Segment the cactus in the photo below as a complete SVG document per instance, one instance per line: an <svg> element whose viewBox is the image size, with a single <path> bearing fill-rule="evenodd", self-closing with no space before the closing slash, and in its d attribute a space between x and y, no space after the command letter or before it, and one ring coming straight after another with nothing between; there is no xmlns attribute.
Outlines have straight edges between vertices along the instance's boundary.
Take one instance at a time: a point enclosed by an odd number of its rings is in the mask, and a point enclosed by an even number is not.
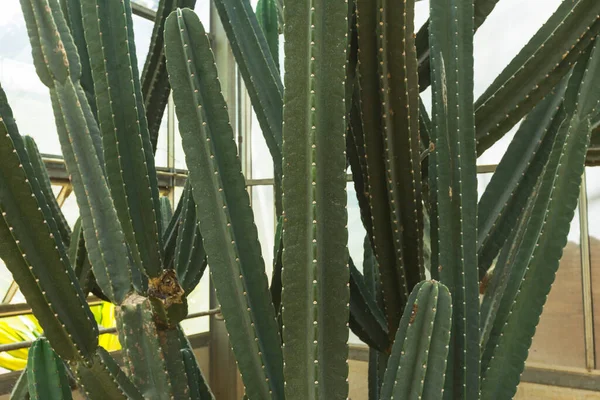
<svg viewBox="0 0 600 400"><path fill-rule="evenodd" d="M415 37L414 0L396 1L297 0L283 6L279 0L260 0L256 16L247 0L214 0L274 162L278 222L272 283L270 288L230 121L206 31L194 11L177 7L195 4L193 0L162 0L141 80L137 65L130 0L20 0L30 39L36 72L49 90L61 146L81 216L71 230L55 200L34 140L21 136L4 92L0 89L0 253L45 332L30 351L28 365L13 393L13 398L71 397L69 375L89 399L214 399L180 325L187 312L186 298L209 267L248 400L339 399L348 398L348 332L351 328L369 347L369 399L502 399L514 396L540 313L554 278L574 210L584 162L596 158L600 93L599 5L593 0L565 1L476 102L473 97L473 37L498 0L430 0L430 20ZM169 200L159 197L153 153L169 86L172 90L189 173L182 197L173 212ZM123 369L98 343L98 328L85 298L91 291L116 305L117 330L123 350ZM350 166L365 231L363 274L351 260L347 251L346 168ZM479 203L476 190L476 157L525 117ZM277 66L280 25L285 35L285 91ZM430 118L418 93L432 83L433 112ZM427 269L435 280L423 281Z"/></svg>

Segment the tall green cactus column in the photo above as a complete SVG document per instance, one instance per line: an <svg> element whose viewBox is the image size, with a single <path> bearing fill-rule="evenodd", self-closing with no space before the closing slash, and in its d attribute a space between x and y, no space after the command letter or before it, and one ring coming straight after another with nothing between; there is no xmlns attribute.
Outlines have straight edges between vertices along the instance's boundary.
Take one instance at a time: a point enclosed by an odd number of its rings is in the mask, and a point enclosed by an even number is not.
<svg viewBox="0 0 600 400"><path fill-rule="evenodd" d="M282 305L286 392L286 399L347 399L347 394L348 282L345 173L346 166L345 147L345 88L348 3L344 0L298 0L287 3L285 9L285 71L283 167L284 210L283 231L284 250L282 278L283 282Z"/></svg>
<svg viewBox="0 0 600 400"><path fill-rule="evenodd" d="M437 220L431 225L437 228L437 243L433 247L437 253L432 255L432 269L437 269L440 279L450 290L453 300L453 325L444 395L444 399L477 399L479 395L479 310L477 256L477 192L475 134L473 100L473 2L457 0L432 0L430 4L430 41L432 72L432 111L431 154L435 163L430 175L431 187L435 189L434 196L437 200Z"/></svg>

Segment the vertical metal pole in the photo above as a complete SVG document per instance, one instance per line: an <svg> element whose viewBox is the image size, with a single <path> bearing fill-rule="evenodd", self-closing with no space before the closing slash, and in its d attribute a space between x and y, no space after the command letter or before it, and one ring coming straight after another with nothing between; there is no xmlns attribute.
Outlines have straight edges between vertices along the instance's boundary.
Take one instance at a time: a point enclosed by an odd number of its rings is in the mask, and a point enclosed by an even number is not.
<svg viewBox="0 0 600 400"><path fill-rule="evenodd" d="M169 95L167 107L167 165L170 175L170 185L168 195L168 197L172 207L176 207L175 200L175 114L172 90Z"/></svg>
<svg viewBox="0 0 600 400"><path fill-rule="evenodd" d="M581 252L582 284L582 297L583 305L585 352L586 369L590 370L596 369L595 355L594 322L592 288L591 261L588 219L588 210L586 180L586 175L584 171L580 188L579 205L580 230Z"/></svg>
<svg viewBox="0 0 600 400"><path fill-rule="evenodd" d="M238 400L242 398L244 392L239 390L241 383L236 362L230 344L227 331L223 320L215 316L210 316L209 366L210 372L210 386L217 400ZM212 44L221 85L222 92L228 105L229 116L233 127L236 117L236 95L235 60L215 6L211 3L210 16L210 33L212 37ZM218 307L218 303L213 285L211 280L210 285L210 309Z"/></svg>

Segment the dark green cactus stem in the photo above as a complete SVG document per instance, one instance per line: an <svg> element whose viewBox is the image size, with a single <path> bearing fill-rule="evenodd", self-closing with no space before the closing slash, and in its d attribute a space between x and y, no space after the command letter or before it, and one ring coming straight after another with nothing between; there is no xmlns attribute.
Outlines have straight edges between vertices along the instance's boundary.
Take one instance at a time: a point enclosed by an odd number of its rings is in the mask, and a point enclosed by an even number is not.
<svg viewBox="0 0 600 400"><path fill-rule="evenodd" d="M261 28L264 34L272 57L275 64L279 71L279 31L277 9L277 0L258 0L256 8L256 17Z"/></svg>
<svg viewBox="0 0 600 400"><path fill-rule="evenodd" d="M90 400L144 400L144 397L127 377L107 351L99 346L90 364L80 362L71 366L75 374L78 385Z"/></svg>
<svg viewBox="0 0 600 400"><path fill-rule="evenodd" d="M86 117L85 106L87 100L81 96L82 91L76 72L80 70L76 55L68 55L76 50L71 37L65 28L66 24L56 0L50 0L50 4L44 0L22 0L21 4L27 25L37 72L41 79L50 89L51 96L60 142L77 200L82 220L87 249L97 281L103 292L114 302L122 301L131 288L131 278L128 267L129 257L122 232L99 160L95 139L95 120ZM104 237L103 241L98 241L97 237ZM76 61L73 66L69 61Z"/></svg>
<svg viewBox="0 0 600 400"><path fill-rule="evenodd" d="M358 79L360 87L360 105L368 181L368 190L372 221L373 248L381 273L384 311L387 319L391 342L400 320L403 307L409 294L404 268L398 259L392 238L394 233L392 225L393 213L388 200L387 171L385 163L385 153L382 116L383 110L381 97L379 65L378 61L379 45L376 33L379 24L377 4L366 0L357 0L358 62Z"/></svg>
<svg viewBox="0 0 600 400"><path fill-rule="evenodd" d="M161 226L162 224L162 229L161 236L164 236L166 230L171 220L173 215L173 210L169 198L166 196L160 196L160 212L159 214L162 221Z"/></svg>
<svg viewBox="0 0 600 400"><path fill-rule="evenodd" d="M207 266L206 255L198 226L196 211L196 204L193 197L191 188L188 184L184 189L182 200L183 202L175 250L174 268L177 273L178 279L183 289L186 293L190 293L198 284Z"/></svg>
<svg viewBox="0 0 600 400"><path fill-rule="evenodd" d="M71 236L71 230L56 200L56 198L52 190L52 186L44 163L34 140L28 136L24 136L24 141L31 164L41 189L52 212L52 214L59 230L63 243L67 246L69 245Z"/></svg>
<svg viewBox="0 0 600 400"><path fill-rule="evenodd" d="M434 171L429 171L430 178L433 182L437 207L436 215L437 241L432 269L437 269L440 281L446 285L452 294L453 306L453 323L444 394L444 399L477 399L479 394L479 309L477 261L477 191L475 139L473 97L473 3L457 0L432 0L430 4L430 37L432 72L432 152L435 162Z"/></svg>
<svg viewBox="0 0 600 400"><path fill-rule="evenodd" d="M547 161L558 130L564 119L564 109L560 108L568 80L565 80L554 92L536 106L523 122L503 157L484 192L478 205L478 258L479 278L482 279L501 249L533 191L533 188Z"/></svg>
<svg viewBox="0 0 600 400"><path fill-rule="evenodd" d="M388 199L392 216L391 223L396 257L404 271L408 292L424 277L422 242L423 223L421 177L421 156L419 130L419 95L416 52L414 37L414 0L397 1L379 0L377 18L377 33L379 48L378 54L383 122L384 148L387 173ZM390 325L390 334L394 335L395 327Z"/></svg>
<svg viewBox="0 0 600 400"><path fill-rule="evenodd" d="M187 7L193 9L197 0L160 0L156 14L153 30L146 60L141 75L141 89L145 107L148 118L148 127L151 145L154 152L156 152L159 133L170 91L170 84L169 84L164 52L164 24L169 14L178 7L182 8Z"/></svg>
<svg viewBox="0 0 600 400"><path fill-rule="evenodd" d="M8 132L4 123L0 120L0 184L5 189L0 191L0 207L2 214L0 221L0 254L28 302L31 306L55 349L63 358L71 360L83 357L88 357L97 345L97 327L80 287L76 283L76 278L70 265L66 250L48 204L32 169L21 137L12 132ZM31 227L39 227L32 231Z"/></svg>
<svg viewBox="0 0 600 400"><path fill-rule="evenodd" d="M406 305L387 366L381 390L381 400L402 399L412 399L435 400L442 398L444 389L445 372L449 345L452 317L452 301L449 289L437 281L425 281L416 285Z"/></svg>
<svg viewBox="0 0 600 400"><path fill-rule="evenodd" d="M347 324L349 294L348 286L346 193L345 118L345 81L348 22L348 3L344 0L300 0L285 4L285 61L284 162L283 279L282 308L286 387L286 399L346 399L348 394L347 373L348 332Z"/></svg>
<svg viewBox="0 0 600 400"><path fill-rule="evenodd" d="M69 249L69 258L74 271L79 283L83 291L86 296L92 289L96 283L92 271L91 265L89 261L82 232L81 222L81 218L78 218L74 226L72 238Z"/></svg>
<svg viewBox="0 0 600 400"><path fill-rule="evenodd" d="M52 349L49 342L45 338L40 338L34 342L29 351L27 365L27 378L29 395L32 400L43 400L47 399L58 400L68 400L72 399L71 388L64 363Z"/></svg>
<svg viewBox="0 0 600 400"><path fill-rule="evenodd" d="M278 328L268 289L268 284L255 225L244 180L225 101L221 92L213 56L206 33L197 15L190 10L184 9L170 15L166 23L165 36L167 63L188 168L200 230L211 269L211 274L240 371L250 399L283 399L283 365Z"/></svg>
<svg viewBox="0 0 600 400"><path fill-rule="evenodd" d="M105 156L107 179L118 215L133 258L138 267L150 277L157 277L162 269L162 247L160 243L161 223L159 216L160 209L156 174L144 108L142 102L136 65L129 0L110 0L106 1L86 1L82 3L82 14L94 82L99 124L102 134Z"/></svg>
<svg viewBox="0 0 600 400"><path fill-rule="evenodd" d="M596 37L589 59L582 57L575 69L565 96L565 110L568 116L559 133L564 139L556 142L545 173L528 228L537 230L531 238L534 244L529 243L529 250L523 278L504 318L497 321L501 332L497 338L489 364L484 372L482 383L482 399L502 399L514 396L540 315L555 277L563 249L567 242L568 233L578 200L579 188L584 167L585 157L591 134L591 119L597 112L600 99L600 48Z"/></svg>
<svg viewBox="0 0 600 400"><path fill-rule="evenodd" d="M209 388L203 375L197 364L192 350L186 348L180 350L184 361L187 379L188 379L188 384L190 388L190 396L191 400L214 400L214 396Z"/></svg>

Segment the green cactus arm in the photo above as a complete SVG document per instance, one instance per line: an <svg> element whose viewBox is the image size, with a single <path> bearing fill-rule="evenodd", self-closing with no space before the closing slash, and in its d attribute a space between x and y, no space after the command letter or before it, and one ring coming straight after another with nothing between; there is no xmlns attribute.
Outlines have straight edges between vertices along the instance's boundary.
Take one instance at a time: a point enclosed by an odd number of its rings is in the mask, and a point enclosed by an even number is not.
<svg viewBox="0 0 600 400"><path fill-rule="evenodd" d="M477 149L479 154L489 148L518 122L536 104L559 83L563 76L570 71L572 66L600 30L600 3L593 0L578 0L561 3L556 11L500 74L476 102Z"/></svg>
<svg viewBox="0 0 600 400"><path fill-rule="evenodd" d="M348 21L348 3L344 0L303 0L285 3L285 65L284 158L283 282L282 307L286 390L286 399L346 399L348 391L347 375L348 323L349 276L347 245L346 181L345 130L345 80Z"/></svg>
<svg viewBox="0 0 600 400"><path fill-rule="evenodd" d="M163 233L163 250L164 254L163 261L166 269L174 269L174 260L177 238L179 231L179 226L183 204L184 197L181 196L170 220ZM184 186L184 192L187 190L189 183L187 180Z"/></svg>
<svg viewBox="0 0 600 400"><path fill-rule="evenodd" d="M408 0L400 2L391 0L379 0L377 16L379 20L376 31L380 50L378 54L383 122L384 147L388 186L388 198L392 215L392 226L396 258L401 259L404 266L406 280L409 291L424 278L422 233L423 229L421 174L421 156L419 130L419 104L418 69L414 33L414 0ZM394 336L394 330L389 333Z"/></svg>
<svg viewBox="0 0 600 400"><path fill-rule="evenodd" d="M119 340L123 348L125 362L130 372L130 378L145 398L156 399L169 399L174 395L166 369L165 360L161 348L156 326L154 322L152 308L150 301L138 295L132 295L117 309L115 314L117 321Z"/></svg>
<svg viewBox="0 0 600 400"><path fill-rule="evenodd" d="M53 350L47 340L43 338L39 338L34 342L29 351L27 365L27 379L30 398L33 400L54 399L59 400L68 400L72 399L72 394L64 363Z"/></svg>
<svg viewBox="0 0 600 400"><path fill-rule="evenodd" d="M373 247L381 273L383 296L383 306L392 340L401 316L403 305L408 297L409 293L403 266L396 257L396 253L392 241L386 238L393 238L392 213L388 199L388 192L385 160L383 126L381 117L383 114L382 103L380 99L380 86L378 57L379 45L375 34L378 23L377 7L372 1L364 0L357 0L357 18L358 46L360 50L358 57L358 80L360 87L360 106L366 158L367 162L368 190L371 209L373 232Z"/></svg>
<svg viewBox="0 0 600 400"><path fill-rule="evenodd" d="M50 181L44 164L34 141L31 137L25 136L23 140L27 151L31 167L50 208L62 240L65 245L69 244L71 231L57 203L52 190ZM20 134L5 92L0 85L0 117L3 121L8 132L14 137Z"/></svg>
<svg viewBox="0 0 600 400"><path fill-rule="evenodd" d="M416 35L416 45L419 64L419 88L421 92L427 89L431 83L431 70L429 44L429 20L427 20ZM499 0L474 0L474 33L483 24L491 12L492 12Z"/></svg>
<svg viewBox="0 0 600 400"><path fill-rule="evenodd" d="M66 24L60 13L50 11L59 7L58 3L54 0L49 3L43 0L21 0L21 4L28 28L35 63L38 74L44 83L50 88L51 98L62 150L73 185L83 222L85 236L91 263L95 269L95 275L103 292L117 302L121 301L130 289L130 280L128 268L124 268L129 262L124 240L99 162L94 140L84 108L80 106L88 101L80 96L83 92L77 80L73 82L68 72L68 58L64 50L70 47L62 45L62 38L70 40L64 29L57 29L56 24ZM53 80L57 77L62 77L65 81ZM98 241L96 237L104 237L103 241ZM46 65L44 60L54 60ZM54 59L59 52L62 56ZM45 57L49 53L53 57ZM63 35L56 35L57 31Z"/></svg>
<svg viewBox="0 0 600 400"><path fill-rule="evenodd" d="M368 188L369 186L369 176L367 172L367 161L364 143L364 134L362 130L362 123L360 115L360 107L357 100L350 99L352 106L349 117L350 121L348 124L346 132L346 152L349 165L351 169L355 192L358 203L362 223L369 237L373 237L373 232L372 219Z"/></svg>
<svg viewBox="0 0 600 400"><path fill-rule="evenodd" d="M565 80L554 92L536 106L522 123L497 167L478 204L478 258L479 278L482 279L498 254L511 231L532 192L535 182L540 175L548 159L557 131L564 119L564 109L560 108L568 80Z"/></svg>
<svg viewBox="0 0 600 400"><path fill-rule="evenodd" d="M29 157L30 162L41 189L51 210L53 216L59 230L61 238L67 247L69 245L71 237L71 230L57 202L53 192L49 176L48 177L47 171L34 139L28 136L24 136L24 141Z"/></svg>
<svg viewBox="0 0 600 400"><path fill-rule="evenodd" d="M444 390L444 381L448 350L450 339L452 320L452 301L449 289L437 281L425 281L416 285L406 305L386 369L381 390L381 400L417 398L428 400L440 399Z"/></svg>
<svg viewBox="0 0 600 400"><path fill-rule="evenodd" d="M180 225L176 243L174 267L183 289L186 293L190 293L198 284L207 266L206 254L204 248L198 225L196 213L196 204L193 197L191 188L189 185L184 191Z"/></svg>
<svg viewBox="0 0 600 400"><path fill-rule="evenodd" d="M473 102L473 2L434 0L430 3L430 37L432 72L432 153L435 158L435 173L436 186L434 195L437 201L437 240L435 260L441 282L445 284L453 295L453 325L444 395L444 399L473 399L479 396L479 309L476 237L477 221L477 190L475 136ZM449 7L453 9L453 13L448 12Z"/></svg>
<svg viewBox="0 0 600 400"><path fill-rule="evenodd" d="M283 254L283 218L281 215L278 219L275 233L274 244L274 255L272 276L270 288L271 297L276 313L280 316L281 299L283 287L282 286L282 278L283 260L282 262Z"/></svg>
<svg viewBox="0 0 600 400"><path fill-rule="evenodd" d="M214 3L226 33L249 95L274 163L276 174L281 171L281 158L283 113L283 87L275 60L271 55L268 43L248 0L216 0Z"/></svg>
<svg viewBox="0 0 600 400"><path fill-rule="evenodd" d="M129 1L112 0L108 1L86 1L81 4L88 50L94 81L99 123L102 133L107 179L120 221L134 260L140 269L151 277L157 277L162 269L162 248L159 242L160 225L157 221L159 210L156 177L153 157L146 157L146 141L149 141L143 106L137 92L137 65L133 66L135 50L132 46L132 26L127 15L130 14Z"/></svg>
<svg viewBox="0 0 600 400"><path fill-rule="evenodd" d="M190 396L191 400L214 400L214 396L206 382L206 380L197 364L192 350L188 349L182 349L181 351L185 366L186 374L188 380L188 384L190 388Z"/></svg>
<svg viewBox="0 0 600 400"><path fill-rule="evenodd" d="M561 134L565 139L558 140L548 164L551 168L547 168L528 229L537 229L530 238L535 244L531 248L529 261L524 269L524 275L504 322L500 319L501 332L493 351L489 364L483 375L482 384L482 399L508 398L514 396L543 307L556 275L563 249L566 244L571 221L574 215L578 200L579 187L584 169L585 156L591 133L590 118L597 108L600 100L600 49L596 42L587 63L585 56L578 62L565 97L565 106L570 115L563 126ZM576 79L582 72L584 77L579 83Z"/></svg>
<svg viewBox="0 0 600 400"><path fill-rule="evenodd" d="M108 352L100 346L94 355L92 363L88 363L78 362L72 366L78 384L90 400L144 400L143 396L135 386L128 378Z"/></svg>
<svg viewBox="0 0 600 400"><path fill-rule="evenodd" d="M38 309L40 321L52 331L47 335L62 357L69 359L89 356L97 344L97 327L79 285L73 284L76 279L69 263L67 253L43 193L32 169L21 137L8 132L5 125L0 120L0 178L2 190L0 192L0 208L2 212L2 226L3 246L1 255L30 304ZM58 329L55 322L55 318L59 320L63 328ZM65 335L72 338L62 343Z"/></svg>
<svg viewBox="0 0 600 400"><path fill-rule="evenodd" d="M484 294L480 308L480 344L482 355L481 371L485 371L488 367L491 355L498 338L498 332L506 318L507 312L514 299L515 294L521 282L526 264L520 256L528 253L522 250L522 245L526 233L533 234L537 233L533 227L527 230L530 224L532 211L536 202L542 179L541 176L533 186L534 190L531 194L524 209L518 219L516 225L499 254L493 270L488 272L481 282L480 287L480 294ZM493 344L488 345L491 334L495 335L492 339Z"/></svg>
<svg viewBox="0 0 600 400"><path fill-rule="evenodd" d="M81 218L78 218L73 229L73 233L68 253L70 261L78 281L83 291L84 295L87 295L92 289L95 283L95 280L92 273L91 265L87 256L87 252L85 246L85 241L83 235L81 223Z"/></svg>
<svg viewBox="0 0 600 400"><path fill-rule="evenodd" d="M351 258L349 259L350 271L350 318L349 323L352 330L360 339L371 347L383 352L387 352L390 344L385 316L377 304L376 299L369 290L362 274L358 271Z"/></svg>
<svg viewBox="0 0 600 400"><path fill-rule="evenodd" d="M85 37L80 2L77 0L61 0L62 11L69 28L80 59L81 67L81 76L80 81L94 117L97 112L94 94L94 86Z"/></svg>
<svg viewBox="0 0 600 400"><path fill-rule="evenodd" d="M279 29L278 19L277 0L258 0L256 8L256 17L265 37L273 60L278 70L279 70Z"/></svg>
<svg viewBox="0 0 600 400"><path fill-rule="evenodd" d="M148 126L150 141L153 151L156 152L157 144L161 123L168 100L170 89L165 61L164 48L164 24L169 14L178 7L182 8L187 7L193 9L197 0L161 0L158 5L149 47L147 55L140 79L143 102L148 118Z"/></svg>
<svg viewBox="0 0 600 400"><path fill-rule="evenodd" d="M161 235L164 236L166 230L173 216L173 210L169 198L166 196L160 196L160 211L159 215L162 220L162 229Z"/></svg>
<svg viewBox="0 0 600 400"><path fill-rule="evenodd" d="M10 400L29 400L30 398L28 388L27 367L21 373L10 393Z"/></svg>
<svg viewBox="0 0 600 400"><path fill-rule="evenodd" d="M196 14L186 9L171 14L166 23L165 36L167 62L187 164L190 171L189 177L193 191L200 230L211 269L211 274L248 396L252 399L283 398L283 363L275 314L269 295L266 274L243 176L224 99L221 93L213 57L205 31Z"/></svg>

